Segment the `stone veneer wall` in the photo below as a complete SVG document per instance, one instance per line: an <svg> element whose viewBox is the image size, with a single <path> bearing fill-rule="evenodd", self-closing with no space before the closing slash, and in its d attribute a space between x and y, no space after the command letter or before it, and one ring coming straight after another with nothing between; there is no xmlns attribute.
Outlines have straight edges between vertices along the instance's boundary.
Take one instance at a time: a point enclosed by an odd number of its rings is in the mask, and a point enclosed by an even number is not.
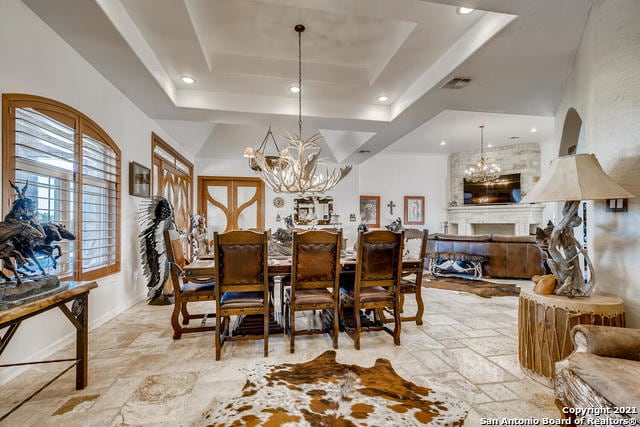
<svg viewBox="0 0 640 427"><path fill-rule="evenodd" d="M496 163L501 169L501 174L506 174L521 173L521 187L523 196L529 191L540 176L540 146L536 143L530 143L485 149L485 158L489 164ZM449 158L450 183L449 202L456 201L459 207L463 205L463 184L464 172L466 168L477 163L480 155L480 151L474 151L472 152L463 152L451 154Z"/></svg>

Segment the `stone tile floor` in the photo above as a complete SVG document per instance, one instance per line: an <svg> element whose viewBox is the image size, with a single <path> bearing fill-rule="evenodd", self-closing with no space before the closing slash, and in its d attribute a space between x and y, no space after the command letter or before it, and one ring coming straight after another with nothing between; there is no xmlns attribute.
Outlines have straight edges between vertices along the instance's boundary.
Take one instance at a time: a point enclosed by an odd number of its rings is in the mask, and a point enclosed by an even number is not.
<svg viewBox="0 0 640 427"><path fill-rule="evenodd" d="M187 334L174 342L169 321L171 307L150 306L142 302L91 332L89 336L89 387L76 391L72 369L5 420L1 425L14 426L125 426L141 425L184 426L193 424L213 399L222 399L238 394L244 383L244 372L257 363L295 362L309 360L332 348L328 335L297 336L295 354L289 354L287 336L271 336L269 343L269 358L262 357L262 341L228 342L223 348L222 361L215 362L213 333ZM339 337L338 361L370 366L380 357L388 358L400 375L418 384L428 385L467 402L471 407L465 426L481 426L481 418L558 418L552 390L528 378L521 372L517 357L517 297L497 297L486 299L470 294L424 288L423 293L426 308L422 327L405 321L402 326L402 345L396 348L390 336L382 332L363 334L360 351L355 350L349 337L344 333ZM1 387L0 413L4 413L58 373L61 368L51 365L38 365ZM75 347L70 346L51 358L72 357ZM415 311L413 297L407 297L406 310ZM299 327L310 318L310 314L297 320Z"/></svg>

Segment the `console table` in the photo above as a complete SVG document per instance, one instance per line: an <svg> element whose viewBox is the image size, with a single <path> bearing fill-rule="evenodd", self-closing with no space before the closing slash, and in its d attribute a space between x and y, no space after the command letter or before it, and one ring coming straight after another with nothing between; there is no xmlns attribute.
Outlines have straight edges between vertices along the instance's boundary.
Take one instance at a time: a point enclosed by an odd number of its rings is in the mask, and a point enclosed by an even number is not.
<svg viewBox="0 0 640 427"><path fill-rule="evenodd" d="M18 366L41 363L64 362L72 362L74 363L8 412L0 417L0 422L54 381L75 366L76 370L76 390L84 389L87 385L88 351L88 297L90 290L99 286L94 282L63 282L68 285L67 289L55 294L4 310L0 311L0 331L6 328L6 332L0 337L0 357L16 332L22 321L57 307L63 312L76 329L76 357L72 359L65 359L38 361L32 361L8 364L0 364L0 367ZM65 304L70 302L73 303L70 310Z"/></svg>
<svg viewBox="0 0 640 427"><path fill-rule="evenodd" d="M573 352L573 345L570 334L571 329L578 324L603 325L625 327L625 313L622 299L612 295L592 295L588 297L579 297L571 298L555 295L542 295L534 293L532 289L521 289L519 300L518 345L519 353L519 360L522 370L531 378L549 387L553 386L555 367L556 362L565 358Z"/></svg>

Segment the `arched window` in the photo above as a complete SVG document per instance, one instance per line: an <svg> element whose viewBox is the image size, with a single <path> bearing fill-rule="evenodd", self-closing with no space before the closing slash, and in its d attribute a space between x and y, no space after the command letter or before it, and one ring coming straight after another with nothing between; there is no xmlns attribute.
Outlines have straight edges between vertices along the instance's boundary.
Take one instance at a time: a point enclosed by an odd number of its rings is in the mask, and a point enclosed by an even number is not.
<svg viewBox="0 0 640 427"><path fill-rule="evenodd" d="M37 201L39 222L56 222L64 225L75 234L76 240L62 242L62 256L58 261L56 273L61 279L74 280L92 280L120 270L120 150L107 134L92 120L80 112L60 102L37 96L21 94L3 94L3 192L5 200L3 207L4 215L10 210L14 192L8 181L16 182L21 188L28 183L26 196Z"/></svg>

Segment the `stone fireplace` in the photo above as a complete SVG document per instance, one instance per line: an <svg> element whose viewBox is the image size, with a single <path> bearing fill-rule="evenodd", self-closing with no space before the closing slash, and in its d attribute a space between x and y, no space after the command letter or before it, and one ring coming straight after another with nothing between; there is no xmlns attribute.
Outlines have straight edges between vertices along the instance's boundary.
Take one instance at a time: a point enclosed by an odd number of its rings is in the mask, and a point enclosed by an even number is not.
<svg viewBox="0 0 640 427"><path fill-rule="evenodd" d="M446 214L449 225L449 233L465 235L490 234L511 235L521 236L534 233L536 227L542 226L542 220L544 205L523 205L515 204L493 205L464 205L463 184L464 172L467 167L475 163L480 155L479 151L455 153L449 156L450 187L449 200L458 206L449 207ZM502 174L520 174L521 191L523 196L530 190L539 178L540 172L540 145L535 144L520 144L484 150L488 164L495 163L500 166Z"/></svg>
<svg viewBox="0 0 640 427"><path fill-rule="evenodd" d="M533 204L522 205L514 204L509 205L464 206L448 208L449 233L464 235L490 234L511 235L521 236L535 233L535 227L542 227L543 205Z"/></svg>

